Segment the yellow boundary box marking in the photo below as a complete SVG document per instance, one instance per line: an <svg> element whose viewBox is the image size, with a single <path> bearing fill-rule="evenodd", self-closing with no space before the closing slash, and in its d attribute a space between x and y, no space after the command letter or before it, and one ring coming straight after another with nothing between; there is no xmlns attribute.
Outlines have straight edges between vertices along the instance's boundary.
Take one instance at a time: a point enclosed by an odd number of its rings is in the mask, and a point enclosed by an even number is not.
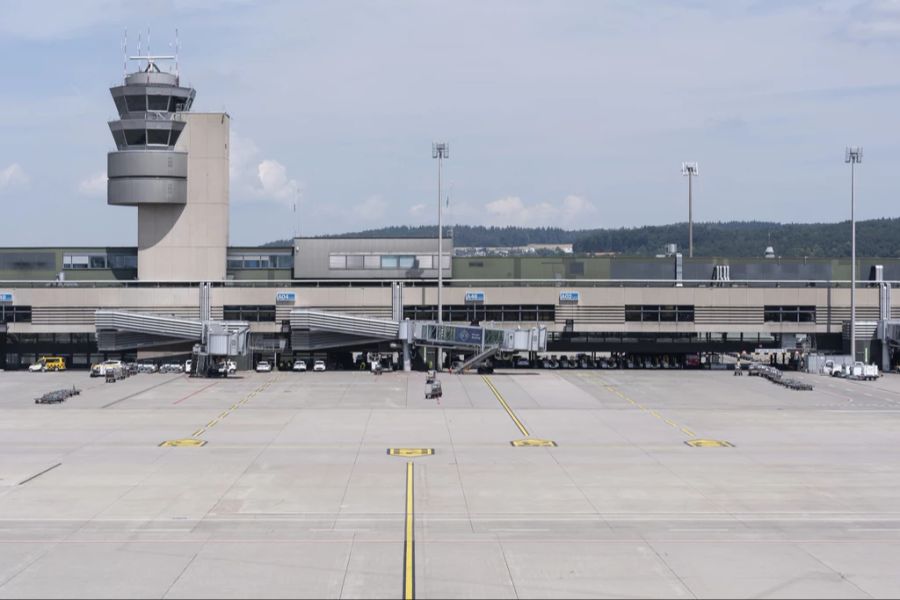
<svg viewBox="0 0 900 600"><path fill-rule="evenodd" d="M701 448L710 447L734 447L734 445L726 441L715 440L705 439L695 439L683 442L687 445L691 447L697 447Z"/></svg>
<svg viewBox="0 0 900 600"><path fill-rule="evenodd" d="M406 473L406 503L405 526L404 545L403 582L403 596L404 600L413 600L415 597L415 562L414 533L414 479L413 462L408 462Z"/></svg>
<svg viewBox="0 0 900 600"><path fill-rule="evenodd" d="M159 444L160 447L203 447L207 442L203 440L192 438L187 438L185 439L178 439L165 441Z"/></svg>
<svg viewBox="0 0 900 600"><path fill-rule="evenodd" d="M432 448L388 448L386 453L390 456L411 457L430 456L435 454L435 450Z"/></svg>
<svg viewBox="0 0 900 600"><path fill-rule="evenodd" d="M525 438L521 440L514 440L509 443L514 447L557 447L556 441L533 438L528 430L522 422L516 415L492 382L487 376L482 376L482 378L510 417L516 426Z"/></svg>
<svg viewBox="0 0 900 600"><path fill-rule="evenodd" d="M524 439L511 441L510 444L514 447L557 447L556 441L532 438L526 438Z"/></svg>

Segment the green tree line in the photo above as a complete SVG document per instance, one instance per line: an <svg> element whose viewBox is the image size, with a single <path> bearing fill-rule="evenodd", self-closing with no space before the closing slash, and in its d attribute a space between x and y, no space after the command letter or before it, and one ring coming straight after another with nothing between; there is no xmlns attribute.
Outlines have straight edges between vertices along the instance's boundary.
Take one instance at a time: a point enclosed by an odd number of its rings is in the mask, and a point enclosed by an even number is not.
<svg viewBox="0 0 900 600"><path fill-rule="evenodd" d="M846 257L850 255L850 222L800 224L751 221L694 223L694 256L760 257L764 255L766 247L772 245L777 256L806 257ZM688 223L678 223L669 225L611 229L569 230L553 227L494 227L459 225L445 228L445 235L452 235L456 246L494 247L527 245L531 243L550 244L573 244L576 253L609 252L624 255L654 255L662 252L667 243L675 243L686 254L688 246ZM857 222L857 252L859 256L900 257L900 218L886 218ZM437 226L392 226L383 228L321 237L436 237ZM266 246L291 246L291 240L278 240Z"/></svg>

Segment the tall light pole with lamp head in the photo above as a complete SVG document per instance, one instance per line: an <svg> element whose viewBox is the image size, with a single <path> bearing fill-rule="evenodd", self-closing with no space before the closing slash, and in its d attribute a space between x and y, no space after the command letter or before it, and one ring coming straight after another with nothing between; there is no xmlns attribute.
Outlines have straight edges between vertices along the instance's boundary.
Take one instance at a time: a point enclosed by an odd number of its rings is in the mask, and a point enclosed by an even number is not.
<svg viewBox="0 0 900 600"><path fill-rule="evenodd" d="M441 186L442 164L443 160L449 158L449 144L445 142L434 142L432 146L432 151L433 159L438 159L438 266L438 284L437 299L438 325L442 324L442 302L443 272L443 254L442 250L443 242L442 211L442 191ZM437 360L436 371L442 371L443 355L442 349L438 347L437 352Z"/></svg>
<svg viewBox="0 0 900 600"><path fill-rule="evenodd" d="M689 257L693 258L693 232L692 209L692 180L694 176L699 176L698 162L682 162L682 175L688 177L689 205Z"/></svg>
<svg viewBox="0 0 900 600"><path fill-rule="evenodd" d="M856 362L856 325L855 321L856 307L855 298L856 276L856 239L855 216L855 165L862 162L863 152L862 147L847 147L845 153L845 163L849 163L851 168L851 316L850 337L851 363Z"/></svg>

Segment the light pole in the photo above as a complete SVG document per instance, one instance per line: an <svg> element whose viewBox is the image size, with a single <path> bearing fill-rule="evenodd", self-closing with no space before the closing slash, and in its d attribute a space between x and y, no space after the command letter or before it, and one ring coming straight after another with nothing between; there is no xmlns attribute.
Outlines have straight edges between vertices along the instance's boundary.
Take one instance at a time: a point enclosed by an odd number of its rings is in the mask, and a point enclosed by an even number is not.
<svg viewBox="0 0 900 600"><path fill-rule="evenodd" d="M682 162L682 175L688 177L689 207L689 257L693 258L693 233L692 210L692 180L694 176L699 176L698 163L696 162Z"/></svg>
<svg viewBox="0 0 900 600"><path fill-rule="evenodd" d="M437 293L438 313L438 325L442 325L442 295L443 279L442 275L443 257L442 247L443 243L442 210L442 192L441 185L442 165L443 159L449 159L449 144L445 142L434 142L432 146L432 151L433 159L438 159L438 263L437 267L438 271L438 289ZM437 361L436 370L441 372L443 357L442 349L438 346L437 353Z"/></svg>
<svg viewBox="0 0 900 600"><path fill-rule="evenodd" d="M863 152L862 147L847 147L845 153L845 163L849 163L851 168L851 318L850 335L851 363L856 362L856 325L855 321L856 307L855 298L856 276L856 241L855 218L855 165L862 162Z"/></svg>

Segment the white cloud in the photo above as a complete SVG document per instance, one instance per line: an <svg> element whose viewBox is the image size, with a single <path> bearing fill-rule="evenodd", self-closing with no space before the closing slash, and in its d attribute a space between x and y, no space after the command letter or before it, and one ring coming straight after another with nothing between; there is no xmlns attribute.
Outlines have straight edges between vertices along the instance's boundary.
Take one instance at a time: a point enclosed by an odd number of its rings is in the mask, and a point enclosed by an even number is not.
<svg viewBox="0 0 900 600"><path fill-rule="evenodd" d="M377 221L383 218L386 214L387 204L381 195L372 195L359 204L353 207L353 214L363 220L368 221Z"/></svg>
<svg viewBox="0 0 900 600"><path fill-rule="evenodd" d="M289 176L285 165L275 159L263 158L260 149L253 140L243 137L236 133L231 133L230 174L232 190L232 198L237 202L263 201L277 202L290 207L303 192L303 183Z"/></svg>
<svg viewBox="0 0 900 600"><path fill-rule="evenodd" d="M852 11L850 20L846 28L847 35L852 39L861 42L900 40L900 0L867 0L856 6Z"/></svg>
<svg viewBox="0 0 900 600"><path fill-rule="evenodd" d="M595 214L597 211L593 204L583 197L575 195L569 195L562 201L562 217L568 222L574 222L586 216Z"/></svg>
<svg viewBox="0 0 900 600"><path fill-rule="evenodd" d="M508 196L486 203L484 209L488 216L489 224L510 224L526 226L583 226L582 219L590 216L596 212L596 207L583 197L575 195L568 195L560 203L542 202L528 205L519 196Z"/></svg>
<svg viewBox="0 0 900 600"><path fill-rule="evenodd" d="M93 197L98 197L105 196L107 189L107 174L104 172L100 172L82 180L78 185L78 191L81 195Z"/></svg>
<svg viewBox="0 0 900 600"><path fill-rule="evenodd" d="M419 203L409 208L409 213L412 217L417 218L424 216L426 211L426 207L424 203Z"/></svg>
<svg viewBox="0 0 900 600"><path fill-rule="evenodd" d="M299 191L300 186L296 180L288 178L286 168L280 162L270 159L266 159L259 163L257 167L257 172L262 191L264 195L278 200L295 199Z"/></svg>
<svg viewBox="0 0 900 600"><path fill-rule="evenodd" d="M9 188L26 185L29 181L29 177L21 166L17 163L13 163L4 169L0 169L0 189Z"/></svg>

